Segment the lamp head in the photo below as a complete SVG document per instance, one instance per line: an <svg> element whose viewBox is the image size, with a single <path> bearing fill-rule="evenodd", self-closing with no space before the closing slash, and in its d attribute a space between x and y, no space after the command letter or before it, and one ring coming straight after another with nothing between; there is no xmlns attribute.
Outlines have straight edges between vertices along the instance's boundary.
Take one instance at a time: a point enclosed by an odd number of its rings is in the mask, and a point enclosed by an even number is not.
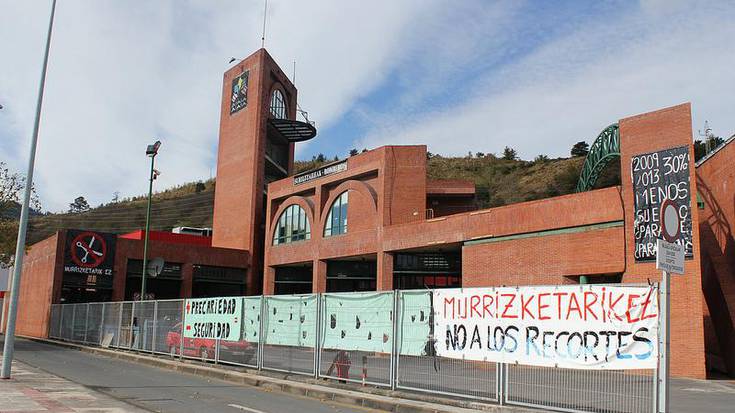
<svg viewBox="0 0 735 413"><path fill-rule="evenodd" d="M153 144L147 146L146 153L147 156L156 156L161 145L161 141L157 141Z"/></svg>

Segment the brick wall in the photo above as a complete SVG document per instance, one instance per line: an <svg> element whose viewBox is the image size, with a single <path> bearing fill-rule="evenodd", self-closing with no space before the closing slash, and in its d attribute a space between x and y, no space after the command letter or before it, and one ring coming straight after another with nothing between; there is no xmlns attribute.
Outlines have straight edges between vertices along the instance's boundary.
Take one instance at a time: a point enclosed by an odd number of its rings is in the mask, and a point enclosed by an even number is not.
<svg viewBox="0 0 735 413"><path fill-rule="evenodd" d="M620 120L622 196L625 208L626 269L623 276L623 282L642 283L661 280L661 272L655 268L655 262L636 263L634 256L634 196L631 177L631 158L637 155L674 147L689 146L690 160L694 160L692 140L691 109L689 103ZM671 371L673 375L705 379L706 373L704 351L703 313L701 269L699 260L700 256L699 230L697 225L693 225L694 259L685 261L685 276L672 276L671 289L671 344L672 358ZM690 168L690 187L694 205L690 205L693 223L698 222L698 211L696 207L696 197L697 187L694 164Z"/></svg>

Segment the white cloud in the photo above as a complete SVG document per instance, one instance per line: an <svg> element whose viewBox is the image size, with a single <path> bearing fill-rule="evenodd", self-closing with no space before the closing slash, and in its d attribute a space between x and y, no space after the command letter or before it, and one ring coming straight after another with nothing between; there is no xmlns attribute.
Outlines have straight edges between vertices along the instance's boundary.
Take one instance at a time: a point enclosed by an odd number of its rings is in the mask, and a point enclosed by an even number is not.
<svg viewBox="0 0 735 413"><path fill-rule="evenodd" d="M289 76L296 59L299 101L322 130L340 121L346 112L362 113L373 129L354 147L374 147L380 144L428 143L433 152L462 154L471 151L500 151L505 144L515 146L523 157L564 154L576 140L593 138L603 126L623 116L691 100L694 104L695 126L708 119L717 132L734 129L732 68L735 58L728 41L735 37L730 6L671 6L671 2L646 2L643 7L620 18L580 21L576 28L546 38L525 21L524 3L512 2L489 6L484 2L452 3L420 0L355 2L332 0L317 2L270 0L266 46ZM146 192L148 161L143 154L144 146L159 137L164 143L157 162L163 174L156 185L161 188L208 177L215 162L222 76L230 56L243 57L260 47L263 1L116 1L65 0L58 3L35 179L46 209L61 210L76 196L85 195L93 205L110 199L114 190L128 196ZM37 86L50 1L23 2L0 0L0 104L0 159L7 159L16 170L23 170L33 119ZM399 89L379 110L364 101L388 81ZM468 87L458 94L447 88L464 78ZM531 50L517 51L530 38L538 40ZM446 96L442 104L436 105L436 96Z"/></svg>
<svg viewBox="0 0 735 413"><path fill-rule="evenodd" d="M385 118L355 146L395 143L427 143L431 151L444 154L464 154L468 151L501 152L506 145L516 148L522 157L531 158L538 154L566 155L572 144L583 139L591 142L601 129L623 117L688 101L693 103L695 129L707 119L724 135L735 131L735 84L732 73L735 62L733 8L716 6L669 8L647 3L644 8L613 20L606 16L581 23L577 29L562 37L551 39L520 60L485 75L470 98L407 120L396 116Z"/></svg>
<svg viewBox="0 0 735 413"><path fill-rule="evenodd" d="M222 74L230 56L243 57L260 47L262 1L167 1L149 2L77 1L67 0L58 2L37 161L36 182L46 209L61 210L76 196L85 195L93 205L110 199L113 191L121 191L124 196L145 193L148 161L143 155L144 146L159 137L164 143L156 163L163 173L156 185L160 188L209 177L216 155ZM399 53L400 41L386 42L410 27L413 10L434 7L418 1L396 3L388 0L368 3L332 1L319 3L270 1L267 47L289 75L293 59L298 61L298 81L302 105L322 127L334 122L356 99L372 90L391 69L390 57ZM5 56L0 72L0 98L6 109L1 114L2 159L9 159L15 169L23 169L30 134L38 75L50 2L4 2L0 7L0 37L14 42L0 42L0 55Z"/></svg>

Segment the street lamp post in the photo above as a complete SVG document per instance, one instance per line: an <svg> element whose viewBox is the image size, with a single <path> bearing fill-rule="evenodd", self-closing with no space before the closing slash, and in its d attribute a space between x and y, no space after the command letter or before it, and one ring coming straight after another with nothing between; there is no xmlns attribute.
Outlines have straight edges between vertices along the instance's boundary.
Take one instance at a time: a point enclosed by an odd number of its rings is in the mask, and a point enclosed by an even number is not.
<svg viewBox="0 0 735 413"><path fill-rule="evenodd" d="M56 4L56 0L53 0L47 34L46 44L37 99L36 111L27 172L16 247L14 268L11 287L10 300L8 307L7 321L0 378L9 379L11 375L11 367L14 349L14 337L17 312L17 307L25 245L30 198L32 188L34 167L44 90L48 61Z"/></svg>
<svg viewBox="0 0 735 413"><path fill-rule="evenodd" d="M140 299L141 301L145 299L146 285L147 261L147 253L149 237L150 221L151 210L152 190L153 181L157 176L157 172L154 168L155 158L161 145L161 141L157 141L153 144L147 146L146 155L151 158L151 164L149 182L149 186L147 206L144 240L144 247L142 265L142 271L141 292Z"/></svg>

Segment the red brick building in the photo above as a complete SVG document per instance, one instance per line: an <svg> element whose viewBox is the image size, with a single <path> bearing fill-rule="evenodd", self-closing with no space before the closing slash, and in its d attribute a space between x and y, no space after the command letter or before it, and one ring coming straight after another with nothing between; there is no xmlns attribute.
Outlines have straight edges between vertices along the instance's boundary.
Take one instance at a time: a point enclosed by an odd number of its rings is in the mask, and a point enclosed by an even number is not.
<svg viewBox="0 0 735 413"><path fill-rule="evenodd" d="M149 256L164 255L166 261L181 263L180 296L228 293L220 288L198 290L195 268L200 265L249 269L240 284L246 294L268 294L514 285L623 282L645 283L661 279L644 241L652 239L658 220L653 207L641 209L640 203L669 190L670 186L640 190L641 173L635 165L675 149L679 162L694 159L690 104L685 104L619 120L609 143L622 165L622 185L484 210L475 208L475 188L471 182L427 180L426 146L384 146L298 175L293 174L294 143L314 137L316 130L311 123L296 121L297 90L263 48L224 73L212 246L182 245L162 241L154 242ZM679 376L705 378L708 364L735 373L733 357L735 292L732 231L734 178L729 161L735 154L731 144L703 161L697 168L677 166L677 179L686 183L679 211L687 234L686 274L672 279L672 373ZM20 298L42 310L45 303L59 302L59 251L64 241L59 234L33 246L27 258ZM140 240L118 237L112 300L128 298L131 261L141 257ZM30 335L45 335L48 311L21 312L19 330ZM595 164L586 172L597 173L604 163Z"/></svg>
<svg viewBox="0 0 735 413"><path fill-rule="evenodd" d="M65 230L33 245L24 258L17 323L17 334L36 337L47 337L51 304L60 303L115 301L139 299L142 273L143 230L120 236L95 232ZM149 258L162 257L165 263L160 274L155 277L148 276L146 282L147 297L159 299L168 299L186 297L241 295L245 293L248 256L246 251L210 247L210 238L179 234L151 232L149 244ZM91 249L109 256L110 261L105 275L104 264L94 267L85 267L76 264L73 255L80 251L79 256L83 257L83 250L75 245L76 234L90 241L89 234L99 240L105 237L107 241L105 249L100 248L98 241ZM85 275L77 267L101 270L99 274L90 270Z"/></svg>

